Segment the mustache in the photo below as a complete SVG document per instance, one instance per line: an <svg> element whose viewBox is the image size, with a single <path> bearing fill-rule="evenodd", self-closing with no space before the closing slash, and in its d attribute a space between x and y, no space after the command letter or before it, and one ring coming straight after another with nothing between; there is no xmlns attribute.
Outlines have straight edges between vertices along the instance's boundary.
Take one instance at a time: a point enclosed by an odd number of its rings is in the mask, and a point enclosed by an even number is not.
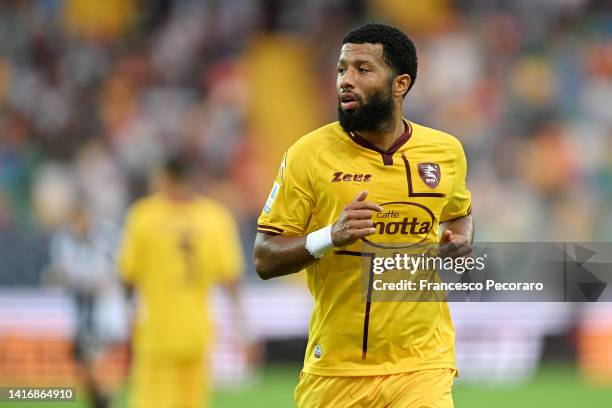
<svg viewBox="0 0 612 408"><path fill-rule="evenodd" d="M362 102L359 108L351 111L344 111L341 106L341 103L338 103L338 116L340 124L344 130L348 133L352 131L367 131L376 130L393 115L393 101L390 92L386 92L382 90L375 92L368 96L366 102Z"/></svg>
<svg viewBox="0 0 612 408"><path fill-rule="evenodd" d="M352 96L355 100L363 104L364 100L364 98L359 94L349 90L341 90L341 92L337 94L338 98L338 103L339 105L342 101L342 96L344 95L348 95Z"/></svg>

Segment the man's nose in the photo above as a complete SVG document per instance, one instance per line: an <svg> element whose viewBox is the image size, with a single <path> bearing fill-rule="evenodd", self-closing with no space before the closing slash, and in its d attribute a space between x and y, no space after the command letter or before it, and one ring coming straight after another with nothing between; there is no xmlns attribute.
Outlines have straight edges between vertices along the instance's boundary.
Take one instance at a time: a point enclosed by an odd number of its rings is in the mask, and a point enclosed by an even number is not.
<svg viewBox="0 0 612 408"><path fill-rule="evenodd" d="M351 69L351 68L347 68L342 74L339 74L338 83L339 87L342 89L350 89L354 88L355 82L354 70Z"/></svg>

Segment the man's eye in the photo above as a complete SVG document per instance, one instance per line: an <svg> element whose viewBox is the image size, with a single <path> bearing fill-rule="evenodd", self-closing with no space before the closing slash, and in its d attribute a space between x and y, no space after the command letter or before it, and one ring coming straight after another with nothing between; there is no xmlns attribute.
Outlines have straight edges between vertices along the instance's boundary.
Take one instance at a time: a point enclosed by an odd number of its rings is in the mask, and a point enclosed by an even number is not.
<svg viewBox="0 0 612 408"><path fill-rule="evenodd" d="M343 68L338 68L337 70L339 74L341 74L345 72L345 69Z"/></svg>
<svg viewBox="0 0 612 408"><path fill-rule="evenodd" d="M361 67L359 68L359 72L363 73L368 72L370 71L367 68Z"/></svg>

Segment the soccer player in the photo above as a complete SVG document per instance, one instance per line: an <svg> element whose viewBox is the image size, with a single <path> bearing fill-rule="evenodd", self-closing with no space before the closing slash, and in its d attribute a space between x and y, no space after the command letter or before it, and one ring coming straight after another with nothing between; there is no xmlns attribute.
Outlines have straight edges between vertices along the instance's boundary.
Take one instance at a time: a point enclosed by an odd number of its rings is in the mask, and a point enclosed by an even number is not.
<svg viewBox="0 0 612 408"><path fill-rule="evenodd" d="M105 408L110 406L111 398L110 392L95 374L95 363L99 357L124 341L126 333L125 320L125 304L120 281L116 273L115 256L119 232L114 224L97 219L89 214L82 200L75 200L64 225L53 236L50 247L50 264L45 277L50 283L63 287L73 298L76 311L76 328L74 340L74 348L77 372L95 408Z"/></svg>
<svg viewBox="0 0 612 408"><path fill-rule="evenodd" d="M160 407L201 407L207 395L206 359L211 337L211 324L207 307L210 287L218 282L226 288L236 315L241 319L237 286L243 267L243 258L235 223L229 212L219 204L196 193L190 179L191 172L187 163L178 157L167 160L162 177L161 191L135 203L129 212L120 251L120 270L125 281L135 288L139 302L133 336L133 356L129 407L141 408Z"/></svg>
<svg viewBox="0 0 612 408"><path fill-rule="evenodd" d="M470 253L473 230L470 194L466 186L466 159L460 142L451 135L406 120L402 114L403 100L416 80L417 62L415 47L409 38L398 29L383 24L366 24L348 33L344 38L338 63L337 85L339 122L331 123L302 137L285 154L277 178L259 219L254 258L257 271L263 279L294 273L306 268L307 284L314 300L304 365L295 394L297 407L453 407L451 389L455 375L454 332L447 304L443 302L363 302L361 298L362 249L369 242L379 246L386 242L436 243L442 256L463 256Z"/></svg>

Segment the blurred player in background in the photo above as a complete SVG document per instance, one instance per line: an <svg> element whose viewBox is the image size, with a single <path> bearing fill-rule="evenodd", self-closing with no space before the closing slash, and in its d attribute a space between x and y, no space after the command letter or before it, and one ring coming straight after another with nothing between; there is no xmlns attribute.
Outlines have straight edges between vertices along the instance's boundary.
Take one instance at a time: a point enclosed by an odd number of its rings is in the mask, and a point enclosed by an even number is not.
<svg viewBox="0 0 612 408"><path fill-rule="evenodd" d="M453 407L451 390L455 374L454 332L447 304L438 302L361 302L361 288L362 238L384 245L389 242L439 243L442 256L462 256L470 253L473 234L470 194L466 186L466 159L460 142L451 135L403 119L402 110L404 98L416 80L417 58L413 42L399 29L380 24L367 24L348 33L344 39L338 64L337 86L339 122L329 124L304 136L287 151L271 193L259 219L254 258L257 271L265 279L297 272L306 267L307 282L315 301L303 370L295 394L298 407ZM384 226L393 220L395 230Z"/></svg>
<svg viewBox="0 0 612 408"><path fill-rule="evenodd" d="M120 281L116 272L115 257L119 234L118 228L111 223L93 219L87 213L85 204L80 200L76 200L65 225L52 237L50 255L51 261L47 277L48 282L63 287L73 297L76 308L76 327L74 345L78 374L95 408L108 407L110 394L96 376L94 366L97 358L114 345L124 341L127 337L126 328L126 309Z"/></svg>
<svg viewBox="0 0 612 408"><path fill-rule="evenodd" d="M244 267L242 252L234 219L222 205L197 193L192 180L193 173L190 164L178 156L166 161L160 183L160 191L135 203L128 213L119 259L122 278L137 291L138 304L133 335L133 352L129 406L141 408L158 407L201 407L208 396L209 378L207 352L211 346L212 326L208 310L209 292L213 284L221 284L226 290L232 302L238 326L245 333L238 293L238 283Z"/></svg>

